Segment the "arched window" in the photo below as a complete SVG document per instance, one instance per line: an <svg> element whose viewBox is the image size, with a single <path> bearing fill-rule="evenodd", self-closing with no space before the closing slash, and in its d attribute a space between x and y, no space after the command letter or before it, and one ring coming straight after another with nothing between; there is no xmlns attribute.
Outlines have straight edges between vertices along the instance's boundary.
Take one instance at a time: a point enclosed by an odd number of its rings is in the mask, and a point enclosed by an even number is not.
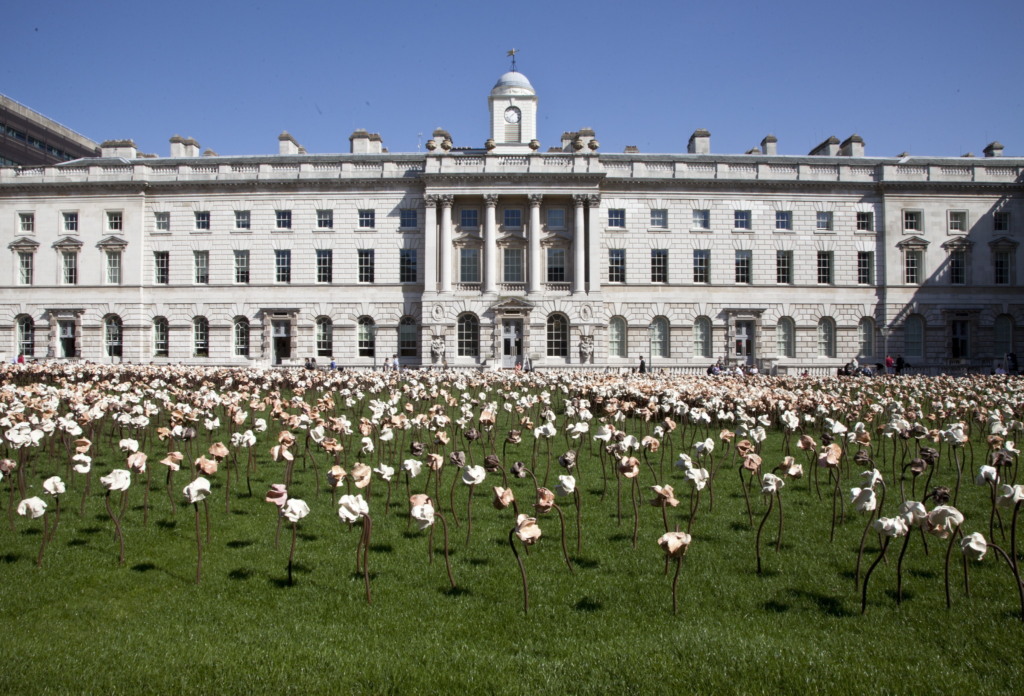
<svg viewBox="0 0 1024 696"><path fill-rule="evenodd" d="M419 353L419 347L418 332L415 320L413 317L407 315L402 317L399 323L398 336L399 351L398 352L400 357L416 357Z"/></svg>
<svg viewBox="0 0 1024 696"><path fill-rule="evenodd" d="M858 324L858 356L862 358L873 358L875 355L875 323L873 319L869 317L863 317Z"/></svg>
<svg viewBox="0 0 1024 696"><path fill-rule="evenodd" d="M609 357L620 358L627 358L627 326L624 318L616 316L611 319L609 323Z"/></svg>
<svg viewBox="0 0 1024 696"><path fill-rule="evenodd" d="M912 315L907 318L904 323L904 354L907 358L911 358L919 360L924 358L924 322L921 316L917 315Z"/></svg>
<svg viewBox="0 0 1024 696"><path fill-rule="evenodd" d="M783 317L778 320L776 327L776 348L777 356L781 358L795 358L796 354L795 347L795 324L792 318L787 317Z"/></svg>
<svg viewBox="0 0 1024 696"><path fill-rule="evenodd" d="M107 356L112 357L122 357L123 349L123 326L120 317L114 315L110 315L104 319L104 331L105 351Z"/></svg>
<svg viewBox="0 0 1024 696"><path fill-rule="evenodd" d="M655 357L665 358L669 357L669 328L668 321L662 317L656 317L649 326L649 338L650 354L652 358Z"/></svg>
<svg viewBox="0 0 1024 696"><path fill-rule="evenodd" d="M699 317L694 321L693 332L693 349L695 357L709 358L712 357L712 327L711 320L707 317Z"/></svg>
<svg viewBox="0 0 1024 696"><path fill-rule="evenodd" d="M236 356L249 357L250 353L250 324L247 318L243 317L237 317L234 323L234 353Z"/></svg>
<svg viewBox="0 0 1024 696"><path fill-rule="evenodd" d="M827 357L832 358L836 357L835 323L830 317L824 317L819 321L817 330L818 342L818 355L821 357Z"/></svg>
<svg viewBox="0 0 1024 696"><path fill-rule="evenodd" d="M569 340L569 328L568 321L563 315L557 314L551 314L547 320L547 355L551 357L567 357L569 352L568 348Z"/></svg>
<svg viewBox="0 0 1024 696"><path fill-rule="evenodd" d="M196 357L209 357L209 321L204 317L196 317L193 321L193 355Z"/></svg>
<svg viewBox="0 0 1024 696"><path fill-rule="evenodd" d="M318 357L333 357L333 323L330 318L322 316L316 319L316 348Z"/></svg>
<svg viewBox="0 0 1024 696"><path fill-rule="evenodd" d="M479 353L480 328L478 318L472 314L464 314L458 317L457 324L457 355L461 357L477 357Z"/></svg>
<svg viewBox="0 0 1024 696"><path fill-rule="evenodd" d="M168 357L169 353L169 325L168 320L164 317L156 317L153 321L153 357Z"/></svg>
<svg viewBox="0 0 1024 696"><path fill-rule="evenodd" d="M26 357L30 357L34 356L35 350L35 339L34 320L29 316L20 316L17 321L17 326L18 332L17 336L18 344L18 353Z"/></svg>
<svg viewBox="0 0 1024 696"><path fill-rule="evenodd" d="M375 357L376 331L376 326L374 321L371 317L363 316L358 319L358 329L357 333L358 349L358 355L361 357Z"/></svg>
<svg viewBox="0 0 1024 696"><path fill-rule="evenodd" d="M1001 359L1009 353L1014 352L1013 338L1014 324L1012 317L1002 313L995 318L994 327L994 351L997 358Z"/></svg>

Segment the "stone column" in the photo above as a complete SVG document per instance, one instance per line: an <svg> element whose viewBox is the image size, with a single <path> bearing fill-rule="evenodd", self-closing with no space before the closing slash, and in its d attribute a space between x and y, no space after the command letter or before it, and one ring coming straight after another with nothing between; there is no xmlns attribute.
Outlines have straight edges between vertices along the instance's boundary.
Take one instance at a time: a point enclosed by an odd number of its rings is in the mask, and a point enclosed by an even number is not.
<svg viewBox="0 0 1024 696"><path fill-rule="evenodd" d="M573 271L572 290L574 294L585 292L586 255L585 251L586 227L585 212L588 196L584 195L574 195L574 218L573 241L574 263Z"/></svg>
<svg viewBox="0 0 1024 696"><path fill-rule="evenodd" d="M438 250L437 237L437 211L438 195L426 195L425 200L425 207L423 233L424 237L424 293L436 293L437 289Z"/></svg>
<svg viewBox="0 0 1024 696"><path fill-rule="evenodd" d="M484 195L485 205L483 277L482 292L491 293L496 292L497 260L496 221L496 209L499 195L493 194Z"/></svg>
<svg viewBox="0 0 1024 696"><path fill-rule="evenodd" d="M601 197L597 194L591 194L589 198L589 235L587 239L589 268L589 294L599 293L601 289L601 270L602 266L601 247L601 235L600 231L603 224L600 207Z"/></svg>
<svg viewBox="0 0 1024 696"><path fill-rule="evenodd" d="M452 290L451 276L452 266L452 209L454 196L450 194L438 196L442 205L440 231L439 250L440 261L439 278L439 292L446 293Z"/></svg>
<svg viewBox="0 0 1024 696"><path fill-rule="evenodd" d="M528 293L533 294L541 291L541 272L542 268L540 239L542 233L540 215L540 208L543 196L539 194L529 194L530 220L528 246Z"/></svg>

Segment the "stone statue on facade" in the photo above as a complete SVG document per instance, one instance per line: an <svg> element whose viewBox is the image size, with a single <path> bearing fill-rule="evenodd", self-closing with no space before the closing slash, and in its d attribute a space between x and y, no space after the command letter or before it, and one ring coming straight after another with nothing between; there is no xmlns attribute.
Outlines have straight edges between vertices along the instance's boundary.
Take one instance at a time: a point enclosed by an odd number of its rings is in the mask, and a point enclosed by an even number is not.
<svg viewBox="0 0 1024 696"><path fill-rule="evenodd" d="M437 335L432 338L431 345L431 353L433 362L436 363L442 362L446 360L446 343L444 335Z"/></svg>
<svg viewBox="0 0 1024 696"><path fill-rule="evenodd" d="M586 364L591 362L594 350L594 337L590 335L580 336L580 346L579 346L581 362Z"/></svg>

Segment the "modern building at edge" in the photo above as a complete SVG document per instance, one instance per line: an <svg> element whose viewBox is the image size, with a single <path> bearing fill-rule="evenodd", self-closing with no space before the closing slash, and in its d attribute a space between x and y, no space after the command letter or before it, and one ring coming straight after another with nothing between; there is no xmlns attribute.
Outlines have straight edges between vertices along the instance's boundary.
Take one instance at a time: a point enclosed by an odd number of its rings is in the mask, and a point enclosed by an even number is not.
<svg viewBox="0 0 1024 696"><path fill-rule="evenodd" d="M217 156L189 138L171 137L169 157L142 156L131 141L105 141L98 156L39 166L0 168L0 330L0 354L40 359L226 365L300 364L309 357L346 366L379 366L396 354L404 366L497 367L633 367L643 355L650 368L703 369L716 360L787 371L881 362L887 354L936 369L993 369L1024 340L1024 299L1019 276L1024 210L1024 158L1006 157L996 141L984 147L984 157L868 157L861 137L830 138L804 156L781 155L773 135L745 154L713 154L709 132L697 129L679 153L602 152L592 129L564 132L554 148L539 145L537 94L526 76L513 70L500 76L487 98L491 137L478 147L457 147L449 133L438 128L422 153L389 153L378 134L355 131L347 154L308 154L288 132L279 135L277 155Z"/></svg>

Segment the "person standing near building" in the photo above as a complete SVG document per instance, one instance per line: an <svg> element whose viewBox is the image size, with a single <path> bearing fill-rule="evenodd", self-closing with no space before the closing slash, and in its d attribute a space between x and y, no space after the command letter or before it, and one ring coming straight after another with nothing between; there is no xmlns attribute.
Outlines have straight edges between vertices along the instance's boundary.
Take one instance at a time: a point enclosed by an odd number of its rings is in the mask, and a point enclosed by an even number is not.
<svg viewBox="0 0 1024 696"><path fill-rule="evenodd" d="M647 370L646 369L646 364L643 356L640 356L639 360L639 364L638 371L641 374L645 374Z"/></svg>
<svg viewBox="0 0 1024 696"><path fill-rule="evenodd" d="M885 359L885 364L886 374L893 374L895 364L894 360L891 356L887 355Z"/></svg>

